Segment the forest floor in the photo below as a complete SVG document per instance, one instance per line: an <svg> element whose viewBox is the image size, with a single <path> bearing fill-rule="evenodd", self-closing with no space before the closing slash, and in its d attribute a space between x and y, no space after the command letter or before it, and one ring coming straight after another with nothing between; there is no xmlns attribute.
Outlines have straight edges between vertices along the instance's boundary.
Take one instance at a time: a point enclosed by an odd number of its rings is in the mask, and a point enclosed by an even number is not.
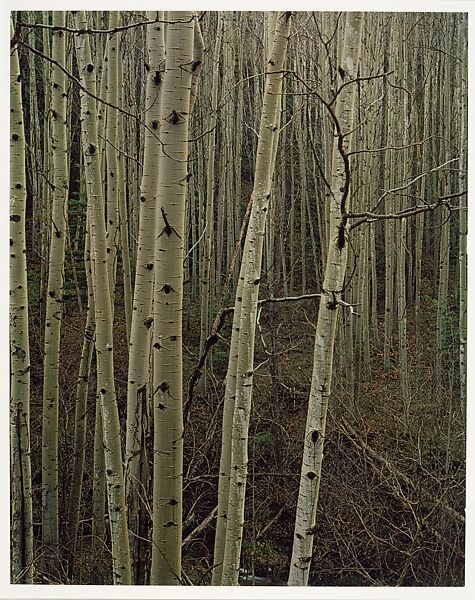
<svg viewBox="0 0 475 600"><path fill-rule="evenodd" d="M345 372L336 368L330 401L313 557L311 585L464 585L464 526L444 509L445 505L463 515L465 503L465 454L462 418L456 390L449 377L436 394L433 389L434 345L433 302L427 292L421 304L419 328L409 327L408 338L412 387L410 402L401 402L396 350L392 356L393 366L388 372L384 369L382 347L372 345L370 363L356 391L350 390ZM245 531L241 567L275 585L285 583L290 560L303 438L312 369L317 300L288 305L279 304L262 311L260 322L261 337L256 346L253 404L251 418ZM208 362L205 389L202 382L196 390L185 429L184 497L184 538L207 517L216 506L223 395L231 321L222 330ZM69 492L77 372L85 320L72 300L64 313L61 357L59 479L60 512L66 515ZM42 331L39 317L32 319L32 412L31 435L35 522L40 522L41 496ZM94 378L89 389L87 444L79 554L73 584L87 584L90 576L91 507L93 460ZM214 541L214 521L205 530L183 546L183 570L194 585L209 585ZM121 422L125 430L127 383L127 348L125 328L119 309L115 337L116 384ZM184 308L185 387L199 355L199 314L195 303ZM262 337L268 350L273 347L273 357L266 354Z"/></svg>

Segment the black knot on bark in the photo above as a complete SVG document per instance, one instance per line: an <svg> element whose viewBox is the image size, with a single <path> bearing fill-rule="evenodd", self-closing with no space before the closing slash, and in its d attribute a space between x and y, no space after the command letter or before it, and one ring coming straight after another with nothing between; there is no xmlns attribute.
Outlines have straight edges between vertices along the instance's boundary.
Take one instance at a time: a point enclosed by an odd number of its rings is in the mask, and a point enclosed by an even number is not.
<svg viewBox="0 0 475 600"><path fill-rule="evenodd" d="M164 526L166 528L173 527L177 527L177 524L175 522L171 521L167 522Z"/></svg>
<svg viewBox="0 0 475 600"><path fill-rule="evenodd" d="M307 473L307 475L308 479L312 480L315 479L316 475L314 472L311 471Z"/></svg>
<svg viewBox="0 0 475 600"><path fill-rule="evenodd" d="M165 392L169 390L169 384L165 381L163 381L158 387L159 390L163 392Z"/></svg>
<svg viewBox="0 0 475 600"><path fill-rule="evenodd" d="M167 120L172 124L177 124L183 121L184 120L182 116L176 111L173 109L170 115Z"/></svg>
<svg viewBox="0 0 475 600"><path fill-rule="evenodd" d="M94 66L92 64L88 64L86 68L89 73L92 73L94 69Z"/></svg>
<svg viewBox="0 0 475 600"><path fill-rule="evenodd" d="M339 226L338 237L338 242L337 242L339 250L341 250L344 248L346 240L345 237L346 232L345 231L345 226L343 223Z"/></svg>

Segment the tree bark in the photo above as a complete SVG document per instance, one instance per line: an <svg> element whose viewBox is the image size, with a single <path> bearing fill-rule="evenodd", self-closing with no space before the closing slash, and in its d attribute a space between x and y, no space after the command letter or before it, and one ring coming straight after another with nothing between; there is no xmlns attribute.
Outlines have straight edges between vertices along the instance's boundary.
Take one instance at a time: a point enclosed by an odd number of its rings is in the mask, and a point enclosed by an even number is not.
<svg viewBox="0 0 475 600"><path fill-rule="evenodd" d="M162 96L160 127L160 138L163 145L159 164L157 202L159 208L155 255L153 373L154 455L152 560L151 584L176 585L181 583L182 502L183 484L183 446L182 325L185 198L188 178L188 144L191 82L192 78L194 25L192 12L171 12L167 13L165 81Z"/></svg>
<svg viewBox="0 0 475 600"><path fill-rule="evenodd" d="M305 434L302 467L297 505L294 537L288 585L307 585L310 571L316 514L321 476L327 410L331 387L334 348L338 311L337 301L341 296L343 287L348 253L347 230L348 225L343 215L349 211L349 166L344 157L350 148L355 98L355 85L351 84L343 88L337 99L334 111L343 138L338 133L333 145L330 210L328 257L317 323L313 370ZM343 46L339 63L339 85L357 77L364 13L347 13Z"/></svg>
<svg viewBox="0 0 475 600"><path fill-rule="evenodd" d="M153 318L152 313L153 280L154 276L154 245L156 234L158 206L158 182L161 130L160 132L161 98L165 66L164 24L148 25L147 50L147 72L144 122L146 123L142 179L140 190L140 205L138 243L129 353L127 404L126 449L125 456L128 515L133 565L135 574L137 567L136 562L139 540L134 534L138 533L140 478L141 463L146 460L143 433L143 415L150 398L149 384L151 363L150 353ZM157 12L152 10L146 14L149 20L156 18ZM163 11L158 14L163 21Z"/></svg>
<svg viewBox="0 0 475 600"><path fill-rule="evenodd" d="M26 220L26 203L25 140L21 91L21 78L17 46L10 52L10 87L11 93L10 116L10 350L11 372L10 397L10 416L12 481L11 486L11 543L12 547L11 574L12 583L33 583L33 527L30 449L30 368L27 270L25 224ZM13 38L13 23L11 23L11 35Z"/></svg>
<svg viewBox="0 0 475 600"><path fill-rule="evenodd" d="M91 220L91 244L95 275L94 290L98 392L102 418L109 519L112 545L113 579L114 584L131 584L131 572L122 455L120 440L120 427L114 380L112 304L110 294L106 230L104 219L104 200L101 187L95 100L90 95L81 93L81 113L82 143L85 166L87 196ZM75 39L80 79L87 90L95 94L95 68L92 62L88 36L77 33ZM87 27L85 12L76 13L76 25L79 29Z"/></svg>
<svg viewBox="0 0 475 600"><path fill-rule="evenodd" d="M65 244L67 231L68 162L67 111L67 84L64 72L53 63L51 73L52 90L51 95L51 128L53 155L53 193L52 200L48 282L47 286L44 355L43 419L42 428L42 531L44 559L48 573L58 568L59 554L58 460L59 379L61 326L62 322ZM53 32L52 45L52 58L62 65L66 66L65 45L65 34L62 30ZM53 15L53 26L65 26L65 12L55 11Z"/></svg>
<svg viewBox="0 0 475 600"><path fill-rule="evenodd" d="M251 215L245 242L236 299L225 399L226 416L233 416L223 423L223 454L229 454L230 462L220 468L220 481L218 493L218 519L226 530L224 547L221 541L215 545L214 565L223 563L221 585L237 585L238 581L244 520L244 510L248 455L248 433L251 404L255 331L264 235L274 167L272 163L275 136L279 135L277 124L283 76L282 71L286 55L290 24L290 13L281 13L277 18L272 49L267 64L267 72L255 168ZM229 484L229 495L226 507L224 492ZM231 440L231 449L225 447Z"/></svg>

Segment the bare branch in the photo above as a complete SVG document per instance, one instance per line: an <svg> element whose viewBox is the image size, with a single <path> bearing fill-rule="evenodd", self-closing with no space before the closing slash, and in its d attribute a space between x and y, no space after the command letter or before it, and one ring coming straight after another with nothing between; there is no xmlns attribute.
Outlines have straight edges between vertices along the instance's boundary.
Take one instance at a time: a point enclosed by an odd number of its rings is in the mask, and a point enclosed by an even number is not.
<svg viewBox="0 0 475 600"><path fill-rule="evenodd" d="M348 156L365 153L372 153L383 152L391 150L398 150L396 151L407 149L416 146L420 145L431 139L430 135L429 137L422 140L414 143L402 146L387 146L382 148L372 149L365 149L348 152Z"/></svg>
<svg viewBox="0 0 475 600"><path fill-rule="evenodd" d="M330 107L336 100L338 96L345 87L351 84L356 83L363 81L369 81L375 79L384 77L390 75L395 71L390 71L384 73L371 76L363 76L354 78L347 81L342 84L335 93L333 99L328 103Z"/></svg>
<svg viewBox="0 0 475 600"><path fill-rule="evenodd" d="M445 162L417 176L407 183L395 188L390 189L385 191L378 199L372 211L375 212L378 208L383 199L389 194L398 192L409 187L415 183L415 182L431 173L439 170L451 163L459 160L459 157L456 157Z"/></svg>
<svg viewBox="0 0 475 600"><path fill-rule="evenodd" d="M432 204L427 204L423 206L410 207L399 212L383 214L371 212L353 213L348 213L348 218L357 218L362 219L350 225L350 230L355 228L366 222L372 222L380 220L399 219L407 218L436 208L443 205L447 206L450 210L454 210L455 207L451 206L448 201L449 199L461 196L467 193L467 191L461 192L438 198L438 200Z"/></svg>
<svg viewBox="0 0 475 600"><path fill-rule="evenodd" d="M193 530L192 530L182 542L182 546L183 546L191 541L204 530L209 524L216 516L217 512L217 505L214 508L202 522Z"/></svg>
<svg viewBox="0 0 475 600"><path fill-rule="evenodd" d="M156 23L173 24L177 21L171 21L157 19L159 18L149 21L145 21L138 23L133 23L128 25L120 26L108 30L87 28L76 29L65 26L56 26L39 23L30 23L19 21L17 24L18 28L39 28L53 31L62 31L79 35L84 34L112 34L140 26L152 25ZM178 21L181 23L186 23L190 22L190 19L183 21ZM13 43L15 38L11 39Z"/></svg>

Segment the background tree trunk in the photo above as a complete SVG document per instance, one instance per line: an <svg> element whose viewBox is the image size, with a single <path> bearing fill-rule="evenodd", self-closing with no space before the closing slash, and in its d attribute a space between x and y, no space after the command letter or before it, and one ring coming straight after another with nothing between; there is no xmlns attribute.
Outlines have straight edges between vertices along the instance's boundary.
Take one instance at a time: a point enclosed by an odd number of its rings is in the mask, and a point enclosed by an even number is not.
<svg viewBox="0 0 475 600"><path fill-rule="evenodd" d="M311 565L313 541L322 465L327 410L331 387L333 356L338 310L337 301L341 298L345 274L348 248L347 237L347 222L344 216L348 211L349 201L348 197L350 182L349 164L344 162L351 147L351 135L354 125L355 84L350 84L341 90L334 107L336 136L333 146L332 186L332 197L330 203L330 230L326 270L316 329L314 363L305 434L299 494L297 503L294 539L288 585L307 585ZM364 16L360 13L347 13L343 45L339 60L340 86L357 76Z"/></svg>

